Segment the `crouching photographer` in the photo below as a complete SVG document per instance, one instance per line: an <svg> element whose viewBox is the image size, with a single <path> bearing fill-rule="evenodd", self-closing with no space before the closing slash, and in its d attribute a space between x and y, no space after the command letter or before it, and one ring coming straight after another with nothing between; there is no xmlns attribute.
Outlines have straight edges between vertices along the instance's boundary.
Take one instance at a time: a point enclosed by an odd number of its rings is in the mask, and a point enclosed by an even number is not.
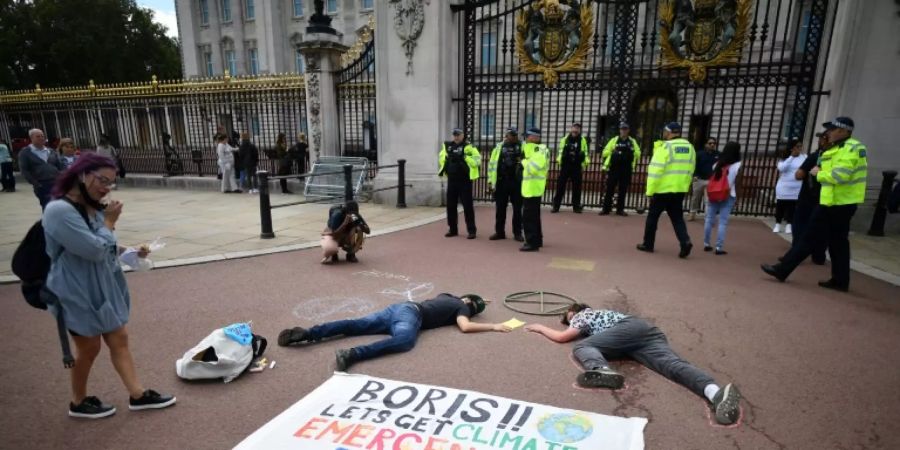
<svg viewBox="0 0 900 450"><path fill-rule="evenodd" d="M343 205L336 205L329 210L329 219L320 242L323 252L322 265L339 261L338 253L342 248L346 253L346 260L353 263L358 262L356 255L361 249L366 235L370 233L370 228L360 214L357 202L351 201Z"/></svg>

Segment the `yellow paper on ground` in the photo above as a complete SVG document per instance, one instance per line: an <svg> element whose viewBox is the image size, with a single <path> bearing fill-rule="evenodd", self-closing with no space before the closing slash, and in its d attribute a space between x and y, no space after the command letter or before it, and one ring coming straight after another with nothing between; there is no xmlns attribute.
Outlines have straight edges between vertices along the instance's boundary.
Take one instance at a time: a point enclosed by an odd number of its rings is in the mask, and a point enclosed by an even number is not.
<svg viewBox="0 0 900 450"><path fill-rule="evenodd" d="M510 319L502 324L512 329L515 329L524 325L526 323L514 318Z"/></svg>

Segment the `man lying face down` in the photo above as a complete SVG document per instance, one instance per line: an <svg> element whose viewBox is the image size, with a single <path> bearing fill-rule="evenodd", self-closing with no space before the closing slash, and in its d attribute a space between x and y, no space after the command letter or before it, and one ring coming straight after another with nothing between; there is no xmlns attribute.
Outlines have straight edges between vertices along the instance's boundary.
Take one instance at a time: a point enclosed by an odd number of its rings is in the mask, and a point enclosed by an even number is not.
<svg viewBox="0 0 900 450"><path fill-rule="evenodd" d="M341 320L317 325L307 330L301 327L283 330L279 333L278 344L284 346L314 342L333 336L352 336L388 334L389 338L367 345L336 351L336 370L345 371L354 363L391 353L405 352L414 348L420 330L426 330L455 324L464 333L493 331L506 332L512 330L504 324L476 323L469 320L484 310L486 305L483 298L474 294L466 294L459 297L444 293L432 299L421 302L406 301L394 304L382 310L357 319Z"/></svg>
<svg viewBox="0 0 900 450"><path fill-rule="evenodd" d="M709 401L718 424L727 425L735 423L739 417L740 392L732 383L720 388L708 374L680 358L671 348L664 333L642 319L612 310L593 309L583 302L569 306L562 319L562 324L569 327L562 332L539 324L526 325L525 330L541 334L558 344L581 339L574 347L574 355L586 370L578 376L577 382L581 387L620 389L624 383L624 376L610 368L606 358L631 358L671 380L686 387Z"/></svg>

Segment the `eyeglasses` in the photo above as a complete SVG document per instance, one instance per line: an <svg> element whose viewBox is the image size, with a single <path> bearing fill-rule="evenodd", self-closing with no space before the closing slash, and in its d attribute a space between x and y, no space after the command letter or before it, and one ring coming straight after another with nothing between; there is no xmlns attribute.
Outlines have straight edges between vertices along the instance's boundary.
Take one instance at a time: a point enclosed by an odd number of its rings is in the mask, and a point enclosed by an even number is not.
<svg viewBox="0 0 900 450"><path fill-rule="evenodd" d="M116 179L111 179L102 175L97 172L92 172L92 174L95 178L95 179L99 181L102 186L107 187L115 187L116 183Z"/></svg>

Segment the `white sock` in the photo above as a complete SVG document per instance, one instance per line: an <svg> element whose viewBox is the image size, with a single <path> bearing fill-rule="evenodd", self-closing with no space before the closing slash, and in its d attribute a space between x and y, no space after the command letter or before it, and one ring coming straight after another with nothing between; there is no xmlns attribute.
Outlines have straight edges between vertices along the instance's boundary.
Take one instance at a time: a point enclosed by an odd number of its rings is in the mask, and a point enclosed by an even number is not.
<svg viewBox="0 0 900 450"><path fill-rule="evenodd" d="M713 383L714 384L708 384L704 389L704 394L708 399L711 402L713 402L713 399L720 389L721 388L717 385Z"/></svg>

